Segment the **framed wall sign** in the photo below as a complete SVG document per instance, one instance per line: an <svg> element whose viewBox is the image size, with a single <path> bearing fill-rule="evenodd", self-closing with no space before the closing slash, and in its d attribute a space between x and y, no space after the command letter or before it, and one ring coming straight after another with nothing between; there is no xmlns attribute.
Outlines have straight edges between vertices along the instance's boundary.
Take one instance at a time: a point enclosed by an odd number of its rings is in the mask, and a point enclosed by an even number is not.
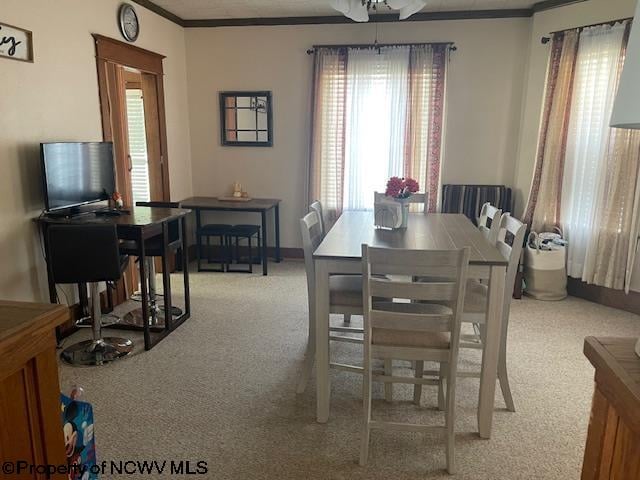
<svg viewBox="0 0 640 480"><path fill-rule="evenodd" d="M0 22L0 58L6 58L28 62L33 62L33 55L32 32L28 30L24 29Z"/></svg>
<svg viewBox="0 0 640 480"><path fill-rule="evenodd" d="M273 145L273 126L272 97L270 91L252 91L248 92L220 92L220 99L221 129L222 144L226 146L238 146L269 147Z"/></svg>

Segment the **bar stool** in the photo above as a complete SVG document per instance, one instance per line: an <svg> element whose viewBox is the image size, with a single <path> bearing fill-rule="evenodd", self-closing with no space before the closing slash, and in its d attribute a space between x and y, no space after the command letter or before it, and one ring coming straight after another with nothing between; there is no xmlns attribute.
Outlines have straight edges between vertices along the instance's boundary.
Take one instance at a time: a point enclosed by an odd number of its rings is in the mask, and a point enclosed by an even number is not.
<svg viewBox="0 0 640 480"><path fill-rule="evenodd" d="M117 337L102 337L101 307L99 286L100 282L110 282L119 280L128 264L128 257L120 255L116 225L90 224L76 225L52 225L47 228L46 240L50 254L47 263L49 272L55 283L66 284L89 283L93 339L77 343L65 349L61 354L62 360L72 365L97 366L117 360L130 354L134 348L131 340Z"/></svg>
<svg viewBox="0 0 640 480"><path fill-rule="evenodd" d="M201 227L196 231L197 239L197 259L199 272L225 272L229 261L229 247L227 243L227 237L232 229L232 225L226 224L209 224ZM220 268L202 267L202 240L203 236L206 240L206 254L207 266L216 263L220 264ZM217 258L212 254L212 246L211 241L212 237L218 239L219 243L218 245L221 251L221 255Z"/></svg>
<svg viewBox="0 0 640 480"><path fill-rule="evenodd" d="M261 252L262 244L261 231L260 226L244 224L232 226L227 235L227 243L230 253L233 249L233 256L229 256L226 268L228 272L243 273L253 273L253 263L261 263L262 259ZM242 257L240 254L240 239L247 240L248 248L247 261L248 269L232 269L231 264L235 261L236 264L242 264ZM252 242L253 237L257 237L257 244L258 256L254 259L253 255Z"/></svg>
<svg viewBox="0 0 640 480"><path fill-rule="evenodd" d="M179 220L168 223L168 244L166 253L161 235L151 238L145 242L145 269L148 273L147 282L148 282L149 308L148 319L149 325L157 329L165 329L164 310L158 300L158 296L163 297L157 293L155 259L171 252L176 254L181 251L182 243ZM122 324L130 326L142 328L145 320L142 308L138 308L123 316ZM120 247L120 252L126 256L140 256L140 247L135 241L124 241ZM137 202L135 206L144 206L154 208L179 208L179 204L175 202L154 202ZM171 311L172 316L179 316L183 313L180 308L172 306Z"/></svg>

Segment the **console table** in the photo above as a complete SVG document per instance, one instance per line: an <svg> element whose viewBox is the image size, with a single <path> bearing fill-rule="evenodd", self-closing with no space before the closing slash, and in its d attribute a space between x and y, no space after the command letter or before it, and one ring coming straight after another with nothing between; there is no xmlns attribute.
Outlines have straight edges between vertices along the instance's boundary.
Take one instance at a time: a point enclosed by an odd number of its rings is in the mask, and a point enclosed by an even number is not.
<svg viewBox="0 0 640 480"><path fill-rule="evenodd" d="M608 479L631 480L640 479L640 358L634 353L635 338L599 338L589 337L585 339L584 353L595 368L595 388L582 474L582 480Z"/></svg>
<svg viewBox="0 0 640 480"><path fill-rule="evenodd" d="M69 308L59 305L0 301L0 423L2 432L0 436L0 455L3 462L15 462L19 460L35 465L67 465L61 417L55 328L70 319ZM25 473L14 478L40 478L45 476L34 473ZM54 475L50 478L63 479L65 475Z"/></svg>
<svg viewBox="0 0 640 480"><path fill-rule="evenodd" d="M275 258L276 262L281 262L280 241L280 232L279 209L280 199L264 199L256 198L243 202L236 202L220 200L216 197L190 197L179 202L181 208L189 209L195 211L196 219L196 227L198 231L201 226L201 211L218 211L259 213L261 216L261 225L263 242L262 249L262 255L263 275L267 275L268 271L267 245L268 237L268 229L266 215L269 210L274 210L275 244ZM196 241L200 242L199 237Z"/></svg>

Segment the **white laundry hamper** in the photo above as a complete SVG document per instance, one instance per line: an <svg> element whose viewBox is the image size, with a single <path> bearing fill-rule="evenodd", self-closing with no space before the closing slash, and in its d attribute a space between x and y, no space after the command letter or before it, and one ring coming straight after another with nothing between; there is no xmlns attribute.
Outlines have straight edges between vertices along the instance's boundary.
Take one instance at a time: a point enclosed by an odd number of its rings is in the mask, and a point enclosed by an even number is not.
<svg viewBox="0 0 640 480"><path fill-rule="evenodd" d="M526 245L524 262L525 264L524 274L525 286L525 293L529 296L538 300L549 301L558 301L567 298L566 247L561 245L554 245L554 248L550 250L541 249L539 244L536 240L535 246L531 246L531 237L538 234L532 231Z"/></svg>

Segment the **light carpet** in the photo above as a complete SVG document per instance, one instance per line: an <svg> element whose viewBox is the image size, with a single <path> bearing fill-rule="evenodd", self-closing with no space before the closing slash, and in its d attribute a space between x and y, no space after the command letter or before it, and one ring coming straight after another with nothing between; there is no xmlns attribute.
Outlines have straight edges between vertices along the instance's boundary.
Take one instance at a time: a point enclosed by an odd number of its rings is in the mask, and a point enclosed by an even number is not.
<svg viewBox="0 0 640 480"><path fill-rule="evenodd" d="M332 371L332 397L330 423L322 425L315 422L315 379L302 396L294 392L306 345L307 327L306 283L303 263L294 261L270 265L270 275L195 273L191 275L192 318L150 352L141 352L116 364L98 368L80 368L60 365L63 392L78 384L86 390L84 399L93 403L95 410L95 429L99 460L185 460L207 462L208 473L197 478L226 479L405 479L446 478L443 442L437 437L411 433L373 431L368 467L357 466L362 416L360 375ZM526 299L513 302L509 336L510 375L517 413L506 412L498 388L492 440L481 440L475 432L478 379L459 379L456 450L458 472L454 479L579 479L593 388L593 369L582 353L584 336L640 336L639 316L573 298L561 302L547 303ZM425 386L421 407L411 404L411 386L395 386L393 405L384 402L381 385L374 386L374 416L427 423L442 422L442 414L436 410L436 390ZM357 345L332 344L332 357L342 362L360 362L361 352ZM469 369L478 363L478 352L464 352L462 366ZM140 346L140 335L114 330L110 333L133 337ZM84 331L67 340L66 344L88 334ZM175 478L168 474L138 478ZM181 276L175 276L176 291L181 284Z"/></svg>

